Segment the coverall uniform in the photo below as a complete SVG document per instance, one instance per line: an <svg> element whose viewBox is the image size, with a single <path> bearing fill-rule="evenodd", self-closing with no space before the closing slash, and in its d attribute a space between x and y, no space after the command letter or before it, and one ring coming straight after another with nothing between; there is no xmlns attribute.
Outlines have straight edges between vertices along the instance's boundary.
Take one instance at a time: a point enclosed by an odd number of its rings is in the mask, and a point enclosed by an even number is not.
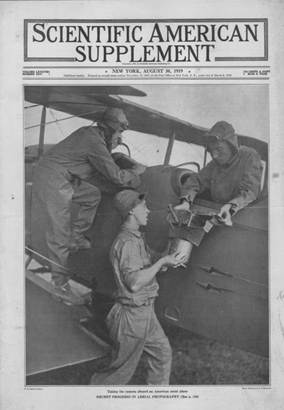
<svg viewBox="0 0 284 410"><path fill-rule="evenodd" d="M158 293L158 284L155 278L136 293L128 290L125 280L130 273L152 266L151 253L145 243L141 232L130 230L125 223L113 244L110 252L110 256L115 276L117 287L115 298L116 302L107 317L106 321L110 336L114 343L111 363L107 368L94 374L91 380L91 384L98 385L112 385L127 384L134 373L143 351L146 355L148 363L147 384L160 385L168 385L171 367L171 360L172 356L170 344L154 312L154 300Z"/></svg>
<svg viewBox="0 0 284 410"><path fill-rule="evenodd" d="M79 128L69 136L49 150L40 160L35 170L34 174L32 200L32 217L37 216L40 212L48 221L46 235L46 241L49 253L49 258L55 263L52 267L52 271L58 273L63 272L58 265L66 267L69 254L69 248L71 236L75 238L82 238L83 234L91 227L101 198L100 190L86 181L91 177L93 170L97 171L113 183L119 186L127 186L136 187L140 182L139 176L132 170L121 170L115 163L107 147L103 131L98 127L92 126ZM76 203L80 206L77 218L72 222L71 217L71 203ZM40 223L40 218L32 223L32 229L39 229L36 224ZM54 275L60 283L60 277L63 283L67 280L61 276ZM36 243L31 245L36 249Z"/></svg>
<svg viewBox="0 0 284 410"><path fill-rule="evenodd" d="M254 149L244 146L239 147L237 137L234 133L232 134L223 136L222 140L231 145L234 154L229 163L221 166L217 162L213 160L198 173L192 175L186 180L181 189L181 197L186 198L191 202L195 199L196 195L209 190L210 199L215 202L222 204L228 203L232 205L231 213L232 215L256 199L260 193L262 170L261 160L259 155ZM195 227L188 229L186 235L186 239L198 246L205 233L202 228L206 218L198 217L193 220ZM216 124L223 124L228 125L224 121Z"/></svg>
<svg viewBox="0 0 284 410"><path fill-rule="evenodd" d="M182 197L188 197L192 202L197 194L209 190L212 201L224 204L227 203L234 204L235 211L242 209L257 198L260 192L261 178L261 161L259 156L255 150L248 147L242 146L229 163L225 166L220 166L213 160L197 174L191 175L186 181L182 187L181 192Z"/></svg>

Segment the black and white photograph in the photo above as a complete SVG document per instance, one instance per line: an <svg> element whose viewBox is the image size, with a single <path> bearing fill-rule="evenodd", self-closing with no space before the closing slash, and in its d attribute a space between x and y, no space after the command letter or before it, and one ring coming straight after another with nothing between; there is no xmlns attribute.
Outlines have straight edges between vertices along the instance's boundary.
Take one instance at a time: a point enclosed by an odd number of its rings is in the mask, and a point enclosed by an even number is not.
<svg viewBox="0 0 284 410"><path fill-rule="evenodd" d="M55 85L24 85L23 90L25 189L25 386L80 385L88 386L255 385L267 386L270 382L270 321L268 237L269 187L268 172L269 132L269 84L177 84L153 84Z"/></svg>
<svg viewBox="0 0 284 410"><path fill-rule="evenodd" d="M283 99L283 4L278 0L224 1L193 0L163 1L55 0L29 1L4 0L0 2L1 19L0 112L0 408L11 410L106 410L115 409L282 410L284 397L284 286L283 263L284 178Z"/></svg>

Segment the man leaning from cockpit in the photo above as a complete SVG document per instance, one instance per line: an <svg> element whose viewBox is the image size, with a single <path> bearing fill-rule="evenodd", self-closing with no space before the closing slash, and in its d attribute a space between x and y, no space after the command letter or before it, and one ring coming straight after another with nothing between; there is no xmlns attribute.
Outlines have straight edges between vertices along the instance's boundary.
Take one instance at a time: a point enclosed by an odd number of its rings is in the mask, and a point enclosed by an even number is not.
<svg viewBox="0 0 284 410"><path fill-rule="evenodd" d="M238 138L232 125L224 121L218 121L210 130L207 134L207 148L213 160L207 164L199 173L194 173L186 180L181 189L181 203L175 207L175 210L189 210L192 203L196 196L207 191L211 200L222 205L219 214L219 221L226 223L234 215L239 211L257 199L260 192L261 184L262 169L261 160L259 154L252 148L238 145ZM192 228L192 235L198 232Z"/></svg>

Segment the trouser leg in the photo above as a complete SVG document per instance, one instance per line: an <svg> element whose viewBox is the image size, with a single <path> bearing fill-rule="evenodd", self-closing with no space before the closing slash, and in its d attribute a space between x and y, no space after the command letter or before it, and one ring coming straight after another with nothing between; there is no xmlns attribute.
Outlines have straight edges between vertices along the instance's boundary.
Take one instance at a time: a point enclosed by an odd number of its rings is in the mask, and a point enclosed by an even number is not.
<svg viewBox="0 0 284 410"><path fill-rule="evenodd" d="M52 278L57 285L62 285L67 281L66 270L65 272L59 267L62 266L67 269L67 263L69 255L69 244L71 236L71 197L72 189L66 189L63 193L57 194L57 199L56 203L49 198L46 204L50 223L46 233L47 244L49 251L49 256L52 261L56 263L52 265L52 271L53 273Z"/></svg>
<svg viewBox="0 0 284 410"><path fill-rule="evenodd" d="M74 192L72 198L73 202L79 205L79 210L77 215L75 219L72 224L72 232L75 239L80 239L91 226L94 220L96 213L97 209L101 199L101 195L100 190L96 187L86 182L82 181L80 183L73 187Z"/></svg>
<svg viewBox="0 0 284 410"><path fill-rule="evenodd" d="M112 359L107 369L97 372L92 376L90 384L97 385L126 385L134 374L143 351L144 342L140 340L131 337L126 335L121 335L120 339L117 343L113 351Z"/></svg>
<svg viewBox="0 0 284 410"><path fill-rule="evenodd" d="M107 323L111 337L114 342L114 348L112 354L112 359L108 367L93 375L90 383L96 385L112 385L127 384L133 375L135 371L143 351L144 347L146 330L149 322L149 309L137 308L127 308L120 305L116 304L112 309L107 318Z"/></svg>
<svg viewBox="0 0 284 410"><path fill-rule="evenodd" d="M172 351L168 339L165 334L155 314L153 309L149 328L144 348L148 364L147 380L147 384L156 385L168 385L170 377L172 356Z"/></svg>
<svg viewBox="0 0 284 410"><path fill-rule="evenodd" d="M67 263L69 252L68 248L71 235L71 209L73 189L69 181L59 175L48 170L44 170L35 177L33 189L33 200L35 204L39 203L47 222L45 226L45 237L48 250L48 258L52 261L51 268L53 274L53 278L58 285L64 284L67 280L65 268L67 268ZM41 229L40 220L38 229Z"/></svg>

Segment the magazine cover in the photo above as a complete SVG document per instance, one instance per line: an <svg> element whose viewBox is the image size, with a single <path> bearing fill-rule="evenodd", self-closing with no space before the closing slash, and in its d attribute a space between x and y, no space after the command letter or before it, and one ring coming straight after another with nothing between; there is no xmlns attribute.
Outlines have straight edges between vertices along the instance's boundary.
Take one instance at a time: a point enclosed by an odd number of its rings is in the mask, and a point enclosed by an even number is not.
<svg viewBox="0 0 284 410"><path fill-rule="evenodd" d="M16 2L8 1L1 4L1 137L1 355L0 402L3 408L112 408L128 407L199 408L247 408L280 409L283 402L283 311L284 289L282 268L283 186L283 161L281 79L282 56L281 49L283 6L276 1L245 3L206 2L148 3L108 1Z"/></svg>

